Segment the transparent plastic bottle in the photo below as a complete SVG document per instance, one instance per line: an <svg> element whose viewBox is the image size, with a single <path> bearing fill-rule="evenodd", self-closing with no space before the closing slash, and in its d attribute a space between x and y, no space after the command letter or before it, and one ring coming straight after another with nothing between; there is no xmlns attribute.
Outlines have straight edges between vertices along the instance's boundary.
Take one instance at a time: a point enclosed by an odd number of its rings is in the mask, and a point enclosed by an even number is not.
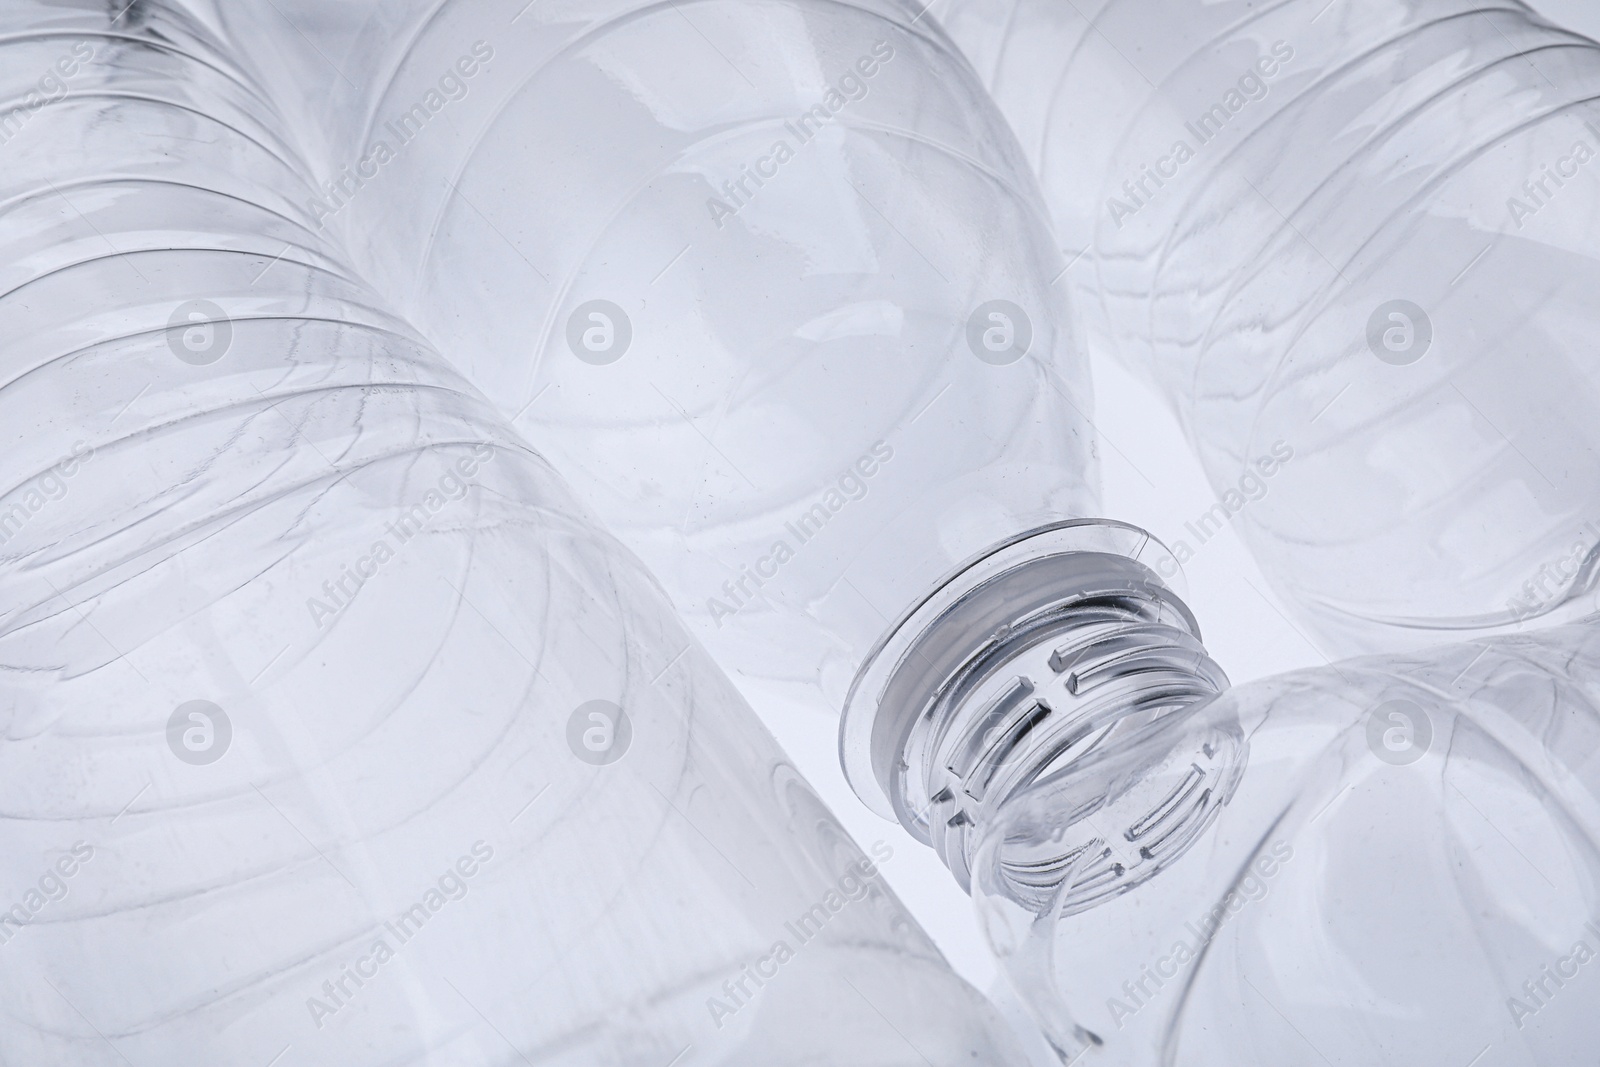
<svg viewBox="0 0 1600 1067"><path fill-rule="evenodd" d="M1592 354L1600 182L1600 45L1544 22L1518 2L1363 0L1157 4L1149 0L943 0L933 8L991 87L1041 176L1079 294L1094 336L1152 375L1180 413L1223 502L1206 524L1234 523L1282 594L1335 651L1377 651L1573 618L1594 611L1600 522L1600 435L1591 416L1600 382ZM1280 440L1295 454L1262 499L1243 502L1237 488L1253 462Z"/></svg>
<svg viewBox="0 0 1600 1067"><path fill-rule="evenodd" d="M606 525L643 558L720 662L754 693L777 688L833 714L874 644L954 567L1022 533L1097 514L1087 376L1038 188L1009 130L954 45L913 3L885 0L846 5L810 0L703 0L694 4L477 2L440 5L418 1L383 4L363 30L329 49L342 78L267 4L239 3L222 14L244 34L269 34L297 58L278 74L289 83L324 77L340 107L291 85L327 134L325 190L312 211L350 239L365 270L544 451ZM966 634L972 652L990 633Z"/></svg>
<svg viewBox="0 0 1600 1067"><path fill-rule="evenodd" d="M308 167L269 96L204 24L165 4L13 0L0 13L0 320L6 340L0 422L5 475L0 504L0 853L1 1060L16 1064L629 1065L1018 1063L1010 1038L980 998L956 977L878 878L881 845L868 860L841 829L679 622L638 562L595 526L500 414L353 273L347 256L304 212Z"/></svg>
<svg viewBox="0 0 1600 1067"><path fill-rule="evenodd" d="M1128 697L1148 687L1151 707L1166 708L1168 679L1180 663L1201 675L1209 669L1175 633L1163 667L1152 661L1142 673L1064 643L1055 656L1077 664L1064 678L1007 665L964 684L1027 695L989 717L955 713L934 717L906 737L883 736L847 750L857 781L938 852L974 895L988 939L1065 1063L1150 1067L1286 1067L1317 1064L1498 1064L1526 1067L1586 1062L1600 1036L1593 1007L1600 984L1600 628L1591 622L1294 672L1151 715ZM1022 773L1048 760L1046 775Z"/></svg>

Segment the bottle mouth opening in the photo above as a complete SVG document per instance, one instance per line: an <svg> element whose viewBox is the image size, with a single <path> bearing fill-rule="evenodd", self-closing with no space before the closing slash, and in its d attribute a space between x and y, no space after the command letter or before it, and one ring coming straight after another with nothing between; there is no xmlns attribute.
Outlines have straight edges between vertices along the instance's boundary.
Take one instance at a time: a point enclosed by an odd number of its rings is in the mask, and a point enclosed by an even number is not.
<svg viewBox="0 0 1600 1067"><path fill-rule="evenodd" d="M1034 915L1074 915L1133 889L1177 861L1210 825L1232 796L1247 763L1249 746L1239 722L1202 700L1177 709L1158 724L1151 720L1123 731L1069 773L1050 775L1011 799L979 846L973 881L982 880L985 895L1000 895Z"/></svg>
<svg viewBox="0 0 1600 1067"><path fill-rule="evenodd" d="M958 568L898 621L869 656L849 692L841 725L841 759L852 788L871 807L935 848L965 888L979 828L1007 797L1091 752L1121 723L1146 722L1214 695L1229 683L1200 643L1198 624L1175 591L1181 572L1172 553L1142 529L1109 520L1078 520L1041 527L999 544Z"/></svg>

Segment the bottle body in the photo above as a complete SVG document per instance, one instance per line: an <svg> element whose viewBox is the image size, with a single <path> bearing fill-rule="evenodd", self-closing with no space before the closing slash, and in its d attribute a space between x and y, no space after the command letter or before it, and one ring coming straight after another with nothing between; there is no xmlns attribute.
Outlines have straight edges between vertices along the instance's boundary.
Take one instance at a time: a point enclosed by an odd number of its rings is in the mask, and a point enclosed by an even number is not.
<svg viewBox="0 0 1600 1067"><path fill-rule="evenodd" d="M1569 1063L1600 1034L1590 1008L1600 943L1600 791L1593 759L1600 740L1600 642L1591 624L1576 624L1407 655L1360 659L1240 686L1140 734L1129 734L1011 800L987 833L975 893L990 937L1061 1049L1074 1053L1095 1044L1110 1063L1274 1064L1323 1062L1466 1062L1492 1048L1496 1063Z"/></svg>
<svg viewBox="0 0 1600 1067"><path fill-rule="evenodd" d="M304 208L308 168L268 97L209 30L173 6L25 3L5 14L3 256L7 371L0 401L8 477L0 508L0 658L5 670L4 846L13 898L0 916L8 1010L0 1035L8 1059L31 1063L265 1063L281 1056L334 1065L501 1062L508 1057L553 1064L816 1062L842 1043L877 1063L922 1062L895 1030L931 1033L928 1055L1012 1060L1009 1038L916 928L855 847L683 628L635 560L594 526L557 477L486 401L368 287ZM816 1015L844 1021L819 1034ZM839 977L865 975L860 995Z"/></svg>
<svg viewBox="0 0 1600 1067"><path fill-rule="evenodd" d="M1023 157L955 47L912 6L882 1L855 8L813 2L701 3L682 10L602 3L529 8L511 4L393 5L379 13L348 62L365 122L337 137L326 160L331 181L315 211L354 242L358 260L498 405L531 433L604 524L642 556L719 660L740 679L789 684L831 711L881 631L954 565L1005 536L1094 510L1087 382L1042 204Z"/></svg>
<svg viewBox="0 0 1600 1067"><path fill-rule="evenodd" d="M1507 631L1537 617L1553 623L1592 612L1600 473L1584 460L1597 444L1588 414L1597 384L1587 336L1597 220L1591 188L1600 127L1591 99L1600 76L1600 48L1527 12L1472 3L1290 3L1259 11L1244 3L1179 5L1151 35L1151 4L1114 0L1081 10L1044 3L959 3L935 8L992 86L1038 169L1068 254L1084 253L1072 274L1096 339L1151 374L1176 407L1223 502L1201 525L1233 522L1275 584L1328 648L1347 653L1430 644L1466 633ZM1240 494L1241 476L1277 441L1291 446L1295 459L1256 499Z"/></svg>

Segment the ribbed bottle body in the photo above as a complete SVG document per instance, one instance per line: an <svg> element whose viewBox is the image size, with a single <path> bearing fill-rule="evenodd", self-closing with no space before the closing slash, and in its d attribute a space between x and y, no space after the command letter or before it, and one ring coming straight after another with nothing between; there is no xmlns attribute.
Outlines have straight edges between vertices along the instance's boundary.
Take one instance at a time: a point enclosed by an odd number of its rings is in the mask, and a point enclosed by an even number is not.
<svg viewBox="0 0 1600 1067"><path fill-rule="evenodd" d="M1002 538L1053 520L1094 513L1086 375L1041 200L1022 155L956 47L911 4L803 2L525 5L502 3L391 6L378 14L345 64L363 122L338 134L326 155L327 183L312 210L351 239L363 268L543 450L605 524L640 554L720 661L739 676L792 683L835 709L860 661L887 625L956 564Z"/></svg>
<svg viewBox="0 0 1600 1067"><path fill-rule="evenodd" d="M0 506L0 673L7 727L0 749L0 835L8 868L0 934L6 1003L0 1046L8 1063L307 1063L331 1064L817 1062L845 1047L872 1063L920 1062L898 1032L928 1033L929 1055L1009 1060L1010 1045L975 994L961 984L680 623L637 562L587 517L557 476L481 394L355 276L348 257L305 210L309 170L267 96L206 28L168 6L26 3L9 7L1 36L0 318L8 338L0 408L6 472Z"/></svg>
<svg viewBox="0 0 1600 1067"><path fill-rule="evenodd" d="M1246 684L1142 733L1115 739L1012 802L986 831L975 889L990 938L1060 1048L1139 1067L1472 1061L1533 1065L1579 1061L1600 1034L1589 987L1600 952L1600 646L1592 624L1573 624L1407 654L1357 659Z"/></svg>
<svg viewBox="0 0 1600 1067"><path fill-rule="evenodd" d="M1328 646L1348 652L1431 643L1463 631L1488 632L1591 612L1600 477L1591 418L1597 383L1590 328L1597 233L1593 166L1600 154L1600 45L1543 23L1521 6L1393 1L1182 4L1152 33L1152 4L1115 0L1079 14L1057 4L959 4L938 9L991 84L1039 170L1069 254L1085 253L1073 276L1098 337L1157 379L1180 414L1222 499L1186 540L1190 550L1231 522ZM1278 441L1295 456L1258 500L1240 493L1241 476Z"/></svg>

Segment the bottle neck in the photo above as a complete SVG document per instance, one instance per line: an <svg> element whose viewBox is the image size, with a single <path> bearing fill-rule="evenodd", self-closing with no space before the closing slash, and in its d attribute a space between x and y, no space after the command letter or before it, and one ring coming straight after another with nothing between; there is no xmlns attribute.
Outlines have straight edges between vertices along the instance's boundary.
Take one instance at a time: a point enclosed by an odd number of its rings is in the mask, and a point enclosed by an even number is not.
<svg viewBox="0 0 1600 1067"><path fill-rule="evenodd" d="M964 889L970 889L972 864L985 832L1004 803L1045 778L1058 774L1108 742L1216 695L1229 686L1225 675L1206 653L1194 617L1161 574L1178 575L1175 560L1145 532L1114 522L1074 522L1048 526L1010 541L961 568L897 625L862 668L847 704L840 742L851 783L866 802L936 849Z"/></svg>

